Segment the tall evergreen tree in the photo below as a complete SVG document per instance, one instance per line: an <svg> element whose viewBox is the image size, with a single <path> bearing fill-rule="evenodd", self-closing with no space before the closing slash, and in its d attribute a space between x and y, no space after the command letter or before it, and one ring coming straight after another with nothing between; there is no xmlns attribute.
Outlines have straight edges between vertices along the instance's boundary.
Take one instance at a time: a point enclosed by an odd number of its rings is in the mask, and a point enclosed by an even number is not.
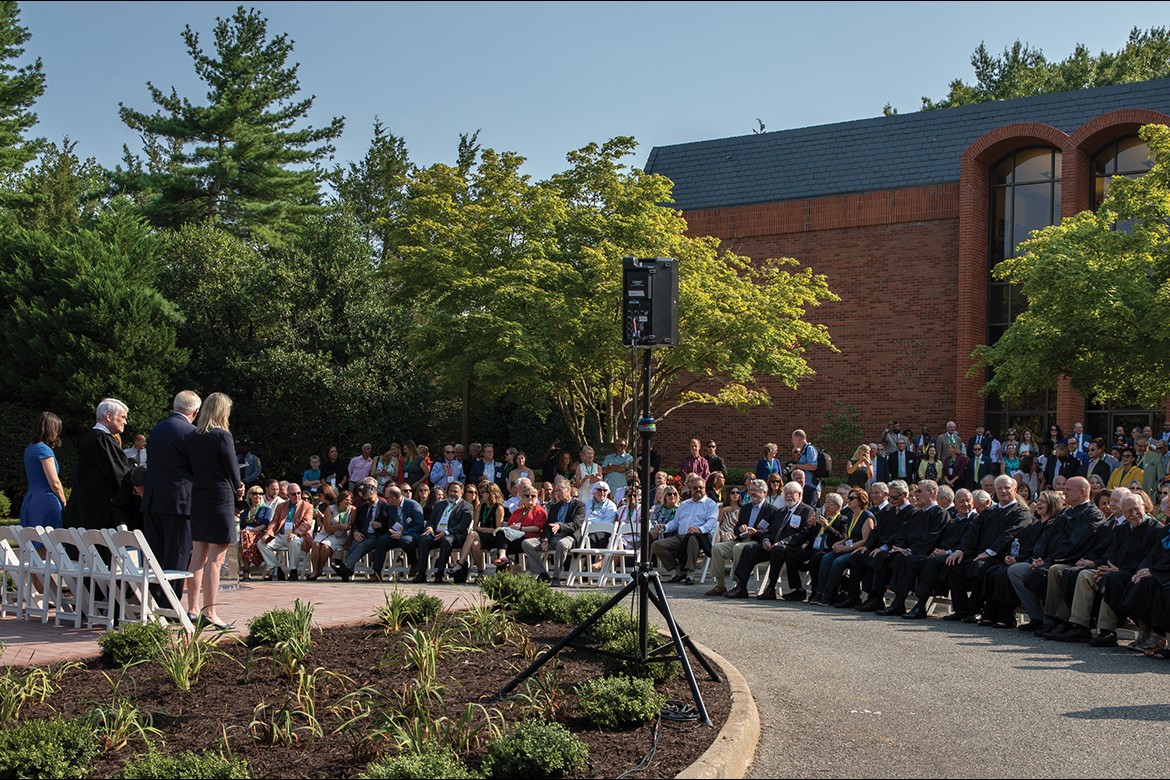
<svg viewBox="0 0 1170 780"><path fill-rule="evenodd" d="M13 177L35 158L42 143L42 139L26 139L25 135L38 121L31 108L44 91L45 79L40 58L29 65L18 67L14 62L25 53L24 45L32 38L28 30L19 24L19 8L15 1L0 2L0 176Z"/></svg>
<svg viewBox="0 0 1170 780"><path fill-rule="evenodd" d="M342 204L349 210L363 227L363 235L373 248L375 256L380 259L393 250L397 244L396 231L400 222L411 166L404 140L388 131L379 118L375 117L373 128L374 135L369 149L360 163L349 163L348 170L338 170L338 195Z"/></svg>
<svg viewBox="0 0 1170 780"><path fill-rule="evenodd" d="M150 115L121 105L120 115L125 123L165 149L172 148L170 165L142 166L132 187L151 193L143 210L155 225L173 227L206 219L234 233L271 244L283 243L309 215L322 211L320 185L327 174L320 165L335 151L331 142L343 132L344 118L334 118L326 127L296 126L304 122L316 98L299 98L298 64L287 65L294 43L284 34L269 38L266 21L256 10L239 7L230 19L217 18L214 33L214 54L203 51L198 34L188 25L182 35L198 76L208 86L207 105L196 105L172 88L169 95L148 82L151 98L160 109Z"/></svg>

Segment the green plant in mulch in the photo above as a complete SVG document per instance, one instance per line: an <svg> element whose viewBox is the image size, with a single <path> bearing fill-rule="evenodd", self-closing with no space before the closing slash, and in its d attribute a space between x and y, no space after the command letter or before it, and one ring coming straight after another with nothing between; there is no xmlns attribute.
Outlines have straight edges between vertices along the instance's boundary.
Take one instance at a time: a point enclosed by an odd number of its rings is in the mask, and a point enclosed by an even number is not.
<svg viewBox="0 0 1170 780"><path fill-rule="evenodd" d="M630 632L603 644L601 649L611 653L617 653L627 656L622 658L606 655L601 658L606 677L625 676L639 678L648 678L658 683L679 675L682 670L681 661L675 656L665 655L670 661L648 661L643 663L636 659L639 652L637 633ZM648 650L652 651L668 643L660 637L652 634L648 638Z"/></svg>
<svg viewBox="0 0 1170 780"><path fill-rule="evenodd" d="M176 780L230 780L251 778L249 763L242 759L228 757L209 751L199 753L187 751L174 755L166 755L153 751L133 757L114 778L121 780L149 780L157 778L172 778Z"/></svg>
<svg viewBox="0 0 1170 780"><path fill-rule="evenodd" d="M447 778L453 780L470 780L480 776L469 768L450 749L429 744L421 753L406 753L369 764L358 777L370 780L404 780L440 778Z"/></svg>
<svg viewBox="0 0 1170 780"><path fill-rule="evenodd" d="M607 642L634 631L637 624L636 618L619 603L597 620L582 636L585 641L599 643ZM578 596L571 601L567 622L578 625L611 599L612 594L600 593L587 593Z"/></svg>
<svg viewBox="0 0 1170 780"><path fill-rule="evenodd" d="M124 623L118 630L108 632L99 637L98 642L103 658L114 667L125 667L133 664L157 659L162 649L170 639L171 633L166 627L158 623Z"/></svg>
<svg viewBox="0 0 1170 780"><path fill-rule="evenodd" d="M588 747L583 741L574 735L562 724L535 719L527 719L517 723L501 737L488 744L484 766L485 776L493 778L558 778L575 771L584 766L588 756Z"/></svg>
<svg viewBox="0 0 1170 780"><path fill-rule="evenodd" d="M649 679L617 676L589 680L577 687L578 702L586 717L596 725L608 728L619 728L644 722L653 719L666 704L666 697L655 690L653 681Z"/></svg>
<svg viewBox="0 0 1170 780"><path fill-rule="evenodd" d="M270 610L254 617L248 623L248 645L268 644L272 645L291 639L298 639L306 648L311 644L313 623L313 606L297 598L292 611L278 608Z"/></svg>
<svg viewBox="0 0 1170 780"><path fill-rule="evenodd" d="M42 778L83 778L88 772L91 762L98 750L93 730L83 719L69 720L31 720L0 732L0 780L36 780Z"/></svg>

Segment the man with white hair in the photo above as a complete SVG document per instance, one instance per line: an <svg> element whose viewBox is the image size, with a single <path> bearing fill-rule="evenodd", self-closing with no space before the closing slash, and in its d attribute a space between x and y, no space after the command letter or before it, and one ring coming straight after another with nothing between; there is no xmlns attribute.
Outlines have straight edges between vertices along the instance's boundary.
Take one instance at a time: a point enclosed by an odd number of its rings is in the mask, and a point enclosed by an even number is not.
<svg viewBox="0 0 1170 780"><path fill-rule="evenodd" d="M67 527L94 528L115 528L116 523L111 502L120 492L122 482L131 465L115 438L124 430L128 417L128 407L117 399L105 398L96 407L96 422L81 440L73 489L66 508L63 524Z"/></svg>
<svg viewBox="0 0 1170 780"><path fill-rule="evenodd" d="M148 438L148 454L149 462L141 507L144 521L144 536L165 570L186 570L190 561L192 546L190 520L192 485L192 472L188 450L188 443L195 430L194 421L201 407L201 399L194 391L185 390L178 393L173 400L172 413L154 426ZM177 596L182 596L183 580L177 580L172 583Z"/></svg>
<svg viewBox="0 0 1170 780"><path fill-rule="evenodd" d="M690 497L677 508L674 518L665 525L663 537L656 539L651 546L651 551L665 570L676 572L669 582L694 585L693 574L700 549L710 556L712 538L718 526L718 505L707 496L705 490L705 479L697 473L690 473L685 479Z"/></svg>
<svg viewBox="0 0 1170 780"><path fill-rule="evenodd" d="M710 571L714 574L715 584L705 595L712 596L724 595L727 591L725 567L730 560L733 573L739 562L743 549L752 543L761 539L768 533L774 518L775 508L763 500L767 493L767 484L762 478L749 481L746 489L750 500L740 508L734 531L734 539L716 543L712 547Z"/></svg>

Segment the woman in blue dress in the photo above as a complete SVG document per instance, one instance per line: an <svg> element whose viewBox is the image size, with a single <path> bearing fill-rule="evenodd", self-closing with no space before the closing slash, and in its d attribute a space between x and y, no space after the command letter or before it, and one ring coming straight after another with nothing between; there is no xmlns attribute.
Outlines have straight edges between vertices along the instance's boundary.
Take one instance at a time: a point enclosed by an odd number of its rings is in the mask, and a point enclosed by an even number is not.
<svg viewBox="0 0 1170 780"><path fill-rule="evenodd" d="M59 477L59 465L52 448L58 446L62 423L58 416L50 412L40 412L30 432L30 443L26 448L23 455L28 485L21 509L20 516L21 526L49 526L58 528L62 527L62 511L66 502L64 490Z"/></svg>

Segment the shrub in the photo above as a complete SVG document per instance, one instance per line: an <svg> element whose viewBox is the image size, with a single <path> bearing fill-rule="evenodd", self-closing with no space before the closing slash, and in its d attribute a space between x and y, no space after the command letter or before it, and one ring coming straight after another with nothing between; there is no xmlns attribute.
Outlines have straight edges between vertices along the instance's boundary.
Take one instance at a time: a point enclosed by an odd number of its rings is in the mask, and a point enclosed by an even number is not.
<svg viewBox="0 0 1170 780"><path fill-rule="evenodd" d="M297 598L293 610L279 609L272 609L251 619L248 624L248 643L252 645L265 644L275 644L293 638L299 639L307 647L311 642L313 607Z"/></svg>
<svg viewBox="0 0 1170 780"><path fill-rule="evenodd" d="M607 655L602 657L602 663L607 677L625 676L639 678L648 678L656 683L664 681L680 674L682 670L682 663L675 657L668 661L657 661L642 663L634 657L616 657ZM617 653L629 656L637 656L639 651L637 634L631 632L603 644L601 649L611 653ZM652 632L648 638L648 650L653 650L668 643Z"/></svg>
<svg viewBox="0 0 1170 780"><path fill-rule="evenodd" d="M0 490L0 518L7 518L12 517L12 507L10 499Z"/></svg>
<svg viewBox="0 0 1170 780"><path fill-rule="evenodd" d="M469 780L479 776L459 760L451 750L435 746L431 746L420 753L403 754L369 764L358 777L373 780L411 780L417 778L450 778L454 780Z"/></svg>
<svg viewBox="0 0 1170 780"><path fill-rule="evenodd" d="M161 650L170 638L170 631L163 625L156 623L124 623L118 630L107 632L97 640L104 659L114 667L123 667L136 663L158 659Z"/></svg>
<svg viewBox="0 0 1170 780"><path fill-rule="evenodd" d="M588 755L588 746L561 724L537 719L528 719L516 723L506 734L488 744L485 765L485 775L494 778L554 778L561 777L584 766Z"/></svg>
<svg viewBox="0 0 1170 780"><path fill-rule="evenodd" d="M418 593L407 598L403 605L402 623L417 625L429 622L436 618L443 612L444 604L440 598L422 593Z"/></svg>
<svg viewBox="0 0 1170 780"><path fill-rule="evenodd" d="M585 632L582 638L586 641L600 643L608 642L625 634L633 632L636 628L637 620L621 603L606 613ZM568 622L575 624L581 623L610 599L613 594L597 593L587 593L576 597L571 602L568 613Z"/></svg>
<svg viewBox="0 0 1170 780"><path fill-rule="evenodd" d="M652 679L617 676L590 680L577 687L578 701L586 717L593 723L601 727L617 728L652 720L666 704L666 697L656 691Z"/></svg>
<svg viewBox="0 0 1170 780"><path fill-rule="evenodd" d="M82 720L31 720L13 728L0 732L0 780L34 780L40 778L82 778L88 771L90 762L97 751L93 730Z"/></svg>
<svg viewBox="0 0 1170 780"><path fill-rule="evenodd" d="M219 780L230 780L236 778L250 778L250 768L246 760L234 758L226 758L219 754L209 751L199 753L188 751L175 755L165 755L153 751L133 757L115 777L127 780L149 780L153 778L174 778L178 780L196 779Z"/></svg>
<svg viewBox="0 0 1170 780"><path fill-rule="evenodd" d="M548 586L532 577L524 574L516 574L506 571L502 571L478 580L485 594L491 599L505 607L515 609L522 597L532 592Z"/></svg>
<svg viewBox="0 0 1170 780"><path fill-rule="evenodd" d="M516 607L516 616L518 620L531 623L550 621L561 623L567 622L572 601L571 597L560 591L554 590L543 583L539 583L542 587L531 591L521 596Z"/></svg>

